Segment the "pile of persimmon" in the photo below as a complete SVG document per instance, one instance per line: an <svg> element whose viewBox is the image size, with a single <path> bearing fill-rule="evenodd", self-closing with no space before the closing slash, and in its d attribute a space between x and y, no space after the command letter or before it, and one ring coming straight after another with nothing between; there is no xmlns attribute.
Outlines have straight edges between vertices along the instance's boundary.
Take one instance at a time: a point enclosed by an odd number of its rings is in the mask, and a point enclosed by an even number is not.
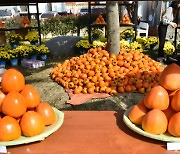
<svg viewBox="0 0 180 154"><path fill-rule="evenodd" d="M27 27L31 26L30 20L29 20L27 16L23 16L23 18L20 24L20 27Z"/></svg>
<svg viewBox="0 0 180 154"><path fill-rule="evenodd" d="M120 23L124 23L128 24L132 22L131 21L128 15L126 14L125 13L123 17L120 22Z"/></svg>
<svg viewBox="0 0 180 154"><path fill-rule="evenodd" d="M101 14L96 18L95 23L98 24L104 24L105 22L105 21L102 15Z"/></svg>
<svg viewBox="0 0 180 154"><path fill-rule="evenodd" d="M173 63L173 64L168 65L161 74L160 77L159 81L159 85L152 88L145 96L141 101L134 106L133 106L128 115L129 119L135 124L141 126L143 130L149 133L158 135L167 132L173 136L178 137L180 136L180 79L180 68L177 64Z"/></svg>
<svg viewBox="0 0 180 154"><path fill-rule="evenodd" d="M74 94L82 93L86 94L87 93L107 93L113 95L118 93L131 92L137 91L143 93L150 91L150 89L158 84L160 74L164 68L161 63L155 61L146 55L137 51L121 49L120 53L117 57L115 54L109 54L108 51L101 49L103 48L97 47L99 48L92 48L85 54L66 60L62 63L57 63L50 73L51 78L67 89L73 89Z"/></svg>
<svg viewBox="0 0 180 154"><path fill-rule="evenodd" d="M5 28L5 26L0 20L0 28Z"/></svg>
<svg viewBox="0 0 180 154"><path fill-rule="evenodd" d="M25 79L22 73L17 70L13 68L12 68L10 69L9 69L3 74L1 83L0 96L0 141L9 141L18 139L21 135L28 137L31 137L39 134L43 132L46 126L50 125L54 123L56 119L55 113L53 109L49 104L45 102L41 102L39 93L38 92L32 85L26 84L25 83Z"/></svg>

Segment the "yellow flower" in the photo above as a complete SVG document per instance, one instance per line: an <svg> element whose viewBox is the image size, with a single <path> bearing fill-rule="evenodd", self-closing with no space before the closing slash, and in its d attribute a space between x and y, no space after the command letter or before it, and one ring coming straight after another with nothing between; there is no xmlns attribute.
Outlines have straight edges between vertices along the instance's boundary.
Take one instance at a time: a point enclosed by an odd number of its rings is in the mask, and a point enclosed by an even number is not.
<svg viewBox="0 0 180 154"><path fill-rule="evenodd" d="M41 46L37 47L38 54L45 54L50 52L47 46L43 45L39 45Z"/></svg>
<svg viewBox="0 0 180 154"><path fill-rule="evenodd" d="M15 43L20 43L18 42L22 40L22 39L21 35L17 34L13 32L12 32L8 34L7 33L6 37L10 44Z"/></svg>
<svg viewBox="0 0 180 154"><path fill-rule="evenodd" d="M92 45L94 48L97 47L105 47L106 45L107 44L100 41L93 41Z"/></svg>
<svg viewBox="0 0 180 154"><path fill-rule="evenodd" d="M130 47L128 47L134 51L136 51L143 52L142 45L135 41L131 43L130 42Z"/></svg>
<svg viewBox="0 0 180 154"><path fill-rule="evenodd" d="M37 41L39 39L39 35L38 31L34 30L31 31L30 30L26 36L25 35L25 40L28 40L30 42Z"/></svg>
<svg viewBox="0 0 180 154"><path fill-rule="evenodd" d="M123 48L128 49L129 47L129 42L123 39L120 41L120 48Z"/></svg>
<svg viewBox="0 0 180 154"><path fill-rule="evenodd" d="M77 42L76 45L77 48L82 48L86 49L90 48L91 45L90 44L88 40L81 40Z"/></svg>
<svg viewBox="0 0 180 154"><path fill-rule="evenodd" d="M172 42L168 41L166 41L164 45L164 46L163 50L166 55L172 55L174 53L175 49L174 44L173 46Z"/></svg>

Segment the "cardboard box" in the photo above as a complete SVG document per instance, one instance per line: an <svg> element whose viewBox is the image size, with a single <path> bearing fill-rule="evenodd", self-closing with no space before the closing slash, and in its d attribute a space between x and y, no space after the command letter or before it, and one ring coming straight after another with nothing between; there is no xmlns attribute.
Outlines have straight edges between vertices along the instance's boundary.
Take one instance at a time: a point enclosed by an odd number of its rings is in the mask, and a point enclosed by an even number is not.
<svg viewBox="0 0 180 154"><path fill-rule="evenodd" d="M45 61L35 60L25 60L21 61L21 66L26 67L30 69L32 69L39 68L45 66Z"/></svg>

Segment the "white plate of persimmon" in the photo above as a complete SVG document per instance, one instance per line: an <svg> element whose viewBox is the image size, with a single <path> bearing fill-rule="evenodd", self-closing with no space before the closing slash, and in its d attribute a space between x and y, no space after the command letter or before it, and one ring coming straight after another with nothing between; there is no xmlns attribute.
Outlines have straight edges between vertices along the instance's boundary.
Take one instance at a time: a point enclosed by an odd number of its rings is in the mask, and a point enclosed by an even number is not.
<svg viewBox="0 0 180 154"><path fill-rule="evenodd" d="M42 141L43 140L50 135L60 128L63 123L64 119L64 113L53 107L54 113L55 111L56 118L55 122L51 125L47 126L46 125L44 130L41 134L34 136L30 137L26 137L22 135L17 139L12 141L4 141L2 142L1 140L0 145L3 146L10 146L24 144L30 143L38 141Z"/></svg>

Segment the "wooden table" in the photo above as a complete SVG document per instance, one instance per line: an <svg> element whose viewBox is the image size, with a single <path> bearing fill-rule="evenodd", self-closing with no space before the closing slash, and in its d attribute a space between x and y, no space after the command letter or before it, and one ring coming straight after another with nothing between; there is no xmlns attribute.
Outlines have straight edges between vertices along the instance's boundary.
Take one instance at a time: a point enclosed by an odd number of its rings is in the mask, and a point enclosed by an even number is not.
<svg viewBox="0 0 180 154"><path fill-rule="evenodd" d="M123 119L123 111L64 111L65 117L63 125L54 133L42 141L24 145L14 146L7 147L8 152L12 154L70 154L146 154L165 154L174 153L174 152L166 150L166 142L157 141L140 135L136 133L131 130L124 124Z"/></svg>

